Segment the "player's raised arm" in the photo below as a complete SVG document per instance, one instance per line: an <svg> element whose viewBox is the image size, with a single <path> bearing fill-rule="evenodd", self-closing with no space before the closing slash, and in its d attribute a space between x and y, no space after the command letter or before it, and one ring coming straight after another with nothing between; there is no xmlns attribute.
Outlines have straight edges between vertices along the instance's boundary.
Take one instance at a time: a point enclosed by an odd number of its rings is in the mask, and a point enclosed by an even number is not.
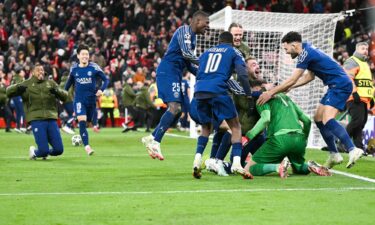
<svg viewBox="0 0 375 225"><path fill-rule="evenodd" d="M73 68L73 66L70 70L69 76L67 81L64 87L64 88L67 92L73 83L74 85L74 75L72 74Z"/></svg>
<svg viewBox="0 0 375 225"><path fill-rule="evenodd" d="M178 40L179 44L182 54L183 57L188 60L192 63L198 65L199 61L198 57L195 55L191 45L192 41L192 34L188 26L183 26L185 27L180 28L178 32Z"/></svg>

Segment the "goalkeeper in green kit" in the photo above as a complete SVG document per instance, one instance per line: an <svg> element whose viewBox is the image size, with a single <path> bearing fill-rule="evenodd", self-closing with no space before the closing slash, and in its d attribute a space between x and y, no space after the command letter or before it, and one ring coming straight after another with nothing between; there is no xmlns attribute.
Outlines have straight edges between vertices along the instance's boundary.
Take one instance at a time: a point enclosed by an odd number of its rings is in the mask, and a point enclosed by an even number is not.
<svg viewBox="0 0 375 225"><path fill-rule="evenodd" d="M307 140L311 126L311 122L307 115L285 94L281 93L277 95L264 105L257 105L257 109L261 117L254 127L245 134L250 140L267 127L267 138L265 142L251 158L244 169L251 172L255 176L260 176L275 172L279 173L281 178L286 178L288 174L287 170L291 164L294 173L306 175L312 172L321 176L331 176L329 170L313 161L305 162L305 149L307 144ZM302 127L300 122L302 122Z"/></svg>

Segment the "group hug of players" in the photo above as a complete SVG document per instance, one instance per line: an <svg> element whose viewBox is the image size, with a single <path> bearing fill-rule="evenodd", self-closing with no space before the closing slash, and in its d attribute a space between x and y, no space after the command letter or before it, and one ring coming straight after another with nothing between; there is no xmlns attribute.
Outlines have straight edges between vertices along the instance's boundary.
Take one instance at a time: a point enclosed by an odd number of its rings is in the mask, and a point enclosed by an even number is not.
<svg viewBox="0 0 375 225"><path fill-rule="evenodd" d="M267 84L258 78L259 73L255 59L249 56L250 49L242 42L243 32L241 25L234 23L229 27L229 32L220 33L218 45L208 49L198 58L193 53L196 42L196 34L204 34L209 24L207 15L202 12L196 12L193 17L191 24L180 27L173 36L166 53L157 70L157 81L159 96L168 105L168 109L151 135L141 138L151 158L163 160L160 144L164 134L181 111L182 98L178 89L182 73L185 68L196 76L194 96L190 108L190 115L193 120L202 126L202 132L198 138L196 152L193 164L193 177L200 178L204 167L222 176L228 176L229 173L240 174L245 178L250 178L276 172L283 178L288 177L288 167L292 167L293 173L300 174L314 173L321 176L331 176L330 169L344 160L338 151L335 142L338 138L349 153L349 160L346 167L350 169L362 155L363 150L355 146L347 132L335 119L336 114L343 110L349 97L353 94L357 94L351 79L341 66L330 57L309 43L302 41L302 36L297 32L290 31L281 40L282 47L293 59L297 58L297 64L291 76L278 86ZM312 120L284 93L314 80L318 76L328 88L327 92L321 100L314 116L314 121L327 145L330 152L328 160L323 166L311 160L307 162L304 157ZM210 157L203 162L202 156L212 130L215 131ZM230 163L223 161L231 147ZM235 70L235 79L231 79L233 70Z"/></svg>

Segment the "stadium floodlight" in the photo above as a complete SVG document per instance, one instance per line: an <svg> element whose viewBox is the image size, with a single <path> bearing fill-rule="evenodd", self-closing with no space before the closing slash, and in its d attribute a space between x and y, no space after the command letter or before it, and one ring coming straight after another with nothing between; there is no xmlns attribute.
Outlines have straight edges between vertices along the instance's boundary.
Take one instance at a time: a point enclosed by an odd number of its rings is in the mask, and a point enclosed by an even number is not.
<svg viewBox="0 0 375 225"><path fill-rule="evenodd" d="M334 34L337 21L344 18L344 15L340 13L330 14L309 14L279 13L233 10L229 6L210 16L210 30L203 36L198 36L196 50L197 55L203 54L204 50L217 44L219 34L223 31L228 29L229 25L233 22L241 24L244 30L244 42L248 44L252 55L257 58L261 68L263 77L267 82L276 83L280 83L292 74L292 71L295 67L296 61L286 54L281 47L281 39L288 31L296 31L302 34L303 41L309 42L332 57L334 44ZM320 79L316 79L307 85L295 89L288 94L303 110L311 119L315 112L317 106L326 89ZM324 141L314 123L311 131L308 143L309 146L319 147L324 145ZM191 124L191 136L196 136L195 125ZM194 81L193 79L191 85L191 91L193 91Z"/></svg>

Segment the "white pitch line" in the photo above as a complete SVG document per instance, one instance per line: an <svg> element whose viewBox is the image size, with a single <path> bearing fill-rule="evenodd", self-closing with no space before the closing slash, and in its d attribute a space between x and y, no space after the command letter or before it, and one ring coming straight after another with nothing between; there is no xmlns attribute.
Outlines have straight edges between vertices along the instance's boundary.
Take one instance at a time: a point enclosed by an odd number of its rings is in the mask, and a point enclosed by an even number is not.
<svg viewBox="0 0 375 225"><path fill-rule="evenodd" d="M342 175L345 176L352 178L361 180L373 183L375 183L375 179L373 179L366 177L361 176L349 173L335 170L329 170L332 172L336 174Z"/></svg>
<svg viewBox="0 0 375 225"><path fill-rule="evenodd" d="M13 193L0 193L0 197L3 196L50 196L73 195L142 195L165 194L174 194L209 193L222 193L245 192L281 192L302 191L300 192L309 191L320 191L333 192L356 191L375 191L375 187L345 187L343 188L291 188L261 189L230 189L224 190L226 189L210 190L191 190L169 191L130 191L108 192L45 192L43 193L39 192L31 193L33 192Z"/></svg>

